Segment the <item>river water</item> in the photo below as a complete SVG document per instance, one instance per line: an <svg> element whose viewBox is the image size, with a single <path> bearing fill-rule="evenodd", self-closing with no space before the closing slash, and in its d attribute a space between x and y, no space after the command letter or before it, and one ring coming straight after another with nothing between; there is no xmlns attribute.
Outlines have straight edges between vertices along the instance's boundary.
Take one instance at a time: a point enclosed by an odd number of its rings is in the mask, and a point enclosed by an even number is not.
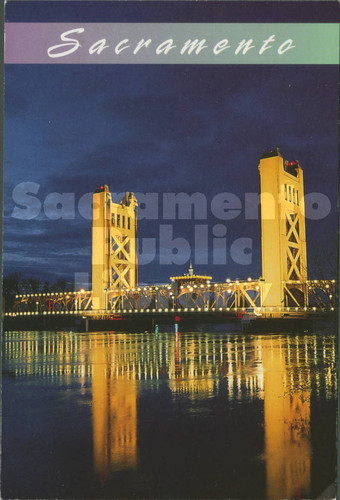
<svg viewBox="0 0 340 500"><path fill-rule="evenodd" d="M4 333L3 345L2 498L94 498L155 498L200 498L247 499L314 498L335 479L336 460L336 336L332 333L313 335L250 335L223 333L135 333L99 332L89 333L20 331Z"/></svg>

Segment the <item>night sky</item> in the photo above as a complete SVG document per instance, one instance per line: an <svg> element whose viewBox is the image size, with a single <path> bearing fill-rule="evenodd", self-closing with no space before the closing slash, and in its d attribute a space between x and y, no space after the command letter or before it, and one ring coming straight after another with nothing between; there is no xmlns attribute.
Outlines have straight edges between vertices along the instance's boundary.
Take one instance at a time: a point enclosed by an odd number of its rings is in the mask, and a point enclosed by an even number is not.
<svg viewBox="0 0 340 500"><path fill-rule="evenodd" d="M321 252L325 270L336 253L337 240L338 138L338 68L334 66L289 66L109 65L7 65L5 77L4 250L4 275L14 271L52 281L62 277L73 283L75 272L91 272L91 221L79 214L78 201L84 194L93 192L98 185L106 183L112 192L159 193L159 215L157 219L139 221L138 238L159 238L159 225L172 224L174 237L185 237L191 246L195 272L211 274L214 279L258 277L261 273L260 238L260 220L245 220L244 194L259 192L258 162L265 150L278 146L284 159L299 160L305 175L305 193L319 192L329 197L332 208L328 216L319 220L307 220L308 257L312 268L313 254ZM134 3L98 2L96 6L77 2L77 11L61 2L40 3L16 2L7 5L6 20L11 21L178 21L189 22L304 21L335 22L334 3L325 3L321 13L307 2L302 2L299 11L289 2L275 12L266 2L236 5L229 2L229 11L213 2L196 5L170 2L163 8L157 3ZM13 189L23 181L40 184L36 197L43 205L47 195L54 193L75 193L75 209L70 205L60 220L52 220L42 208L38 216L26 221L13 218ZM208 202L208 218L180 221L163 219L163 193L204 193ZM164 251L158 240L156 258L149 264L140 267L139 282L167 282L170 275L179 274L187 270L189 262L179 265L159 265L159 254ZM229 192L239 197L242 203L242 213L233 220L220 221L209 210L212 198L220 192ZM225 265L212 263L212 229L218 223L227 227L227 261ZM209 237L209 264L195 266L194 233L196 225L207 225ZM230 255L230 247L237 238L250 238L252 242L252 262L248 265L237 264Z"/></svg>

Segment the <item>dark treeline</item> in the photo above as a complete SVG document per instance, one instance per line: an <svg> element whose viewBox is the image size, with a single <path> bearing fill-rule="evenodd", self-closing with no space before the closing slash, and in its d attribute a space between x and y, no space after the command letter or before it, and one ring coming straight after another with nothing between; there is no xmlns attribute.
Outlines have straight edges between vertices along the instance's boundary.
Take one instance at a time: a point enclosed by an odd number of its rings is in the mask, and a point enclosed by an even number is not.
<svg viewBox="0 0 340 500"><path fill-rule="evenodd" d="M54 284L47 281L41 281L40 279L31 277L25 277L19 273L14 272L5 276L3 279L3 301L7 309L14 305L16 295L37 293L60 292L66 292L75 290L73 284L62 278L59 278Z"/></svg>

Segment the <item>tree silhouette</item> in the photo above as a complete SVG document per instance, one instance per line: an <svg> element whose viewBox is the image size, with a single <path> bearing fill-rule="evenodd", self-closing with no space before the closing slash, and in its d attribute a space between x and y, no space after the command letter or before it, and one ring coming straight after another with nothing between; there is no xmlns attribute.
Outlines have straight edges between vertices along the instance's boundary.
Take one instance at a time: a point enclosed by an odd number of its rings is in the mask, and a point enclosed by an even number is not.
<svg viewBox="0 0 340 500"><path fill-rule="evenodd" d="M19 273L11 273L3 277L3 309L10 312L16 301L16 296L20 295L40 293L61 292L72 291L73 287L68 281L60 277L54 284L50 284L47 280L43 284L40 279L31 277L24 277Z"/></svg>
<svg viewBox="0 0 340 500"><path fill-rule="evenodd" d="M326 311L332 311L338 307L338 252L331 247L321 247L314 244L311 248L308 257L308 273L309 285L308 290L310 301L310 305L314 305L319 308Z"/></svg>

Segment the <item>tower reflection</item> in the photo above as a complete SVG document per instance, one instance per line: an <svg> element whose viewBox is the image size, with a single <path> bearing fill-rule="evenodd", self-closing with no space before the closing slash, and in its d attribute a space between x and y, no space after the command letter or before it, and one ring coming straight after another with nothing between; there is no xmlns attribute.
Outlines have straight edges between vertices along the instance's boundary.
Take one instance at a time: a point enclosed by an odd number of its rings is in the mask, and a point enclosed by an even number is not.
<svg viewBox="0 0 340 500"><path fill-rule="evenodd" d="M310 338L281 336L273 337L258 336L251 339L232 335L211 337L205 334L177 335L159 334L156 339L151 335L120 334L102 338L91 347L92 371L94 458L96 469L104 476L108 468L116 470L137 467L137 401L141 393L137 388L140 380L166 381L172 394L196 399L209 397L218 391L221 380L227 381L227 396L231 405L233 401L259 399L264 401L264 426L265 432L264 453L266 476L266 495L268 499L299 498L309 496L311 479L310 404L312 385L312 363L322 354L326 359L335 359L335 342L317 346ZM323 372L325 388L335 388L335 379L329 379L329 368ZM314 380L314 385L320 385L320 374Z"/></svg>
<svg viewBox="0 0 340 500"><path fill-rule="evenodd" d="M128 355L124 350L125 342L106 342L102 339L93 343L91 354L93 367L92 372L92 393L94 464L103 481L108 470L118 470L135 467L137 463L137 382L131 375L129 371L129 366L126 362L132 353L130 347Z"/></svg>
<svg viewBox="0 0 340 500"><path fill-rule="evenodd" d="M297 384L289 378L285 357L279 340L273 341L264 341L262 350L263 356L264 378L264 411L265 433L265 451L267 494L267 499L300 498L308 498L310 490L311 451L310 434L310 386Z"/></svg>

